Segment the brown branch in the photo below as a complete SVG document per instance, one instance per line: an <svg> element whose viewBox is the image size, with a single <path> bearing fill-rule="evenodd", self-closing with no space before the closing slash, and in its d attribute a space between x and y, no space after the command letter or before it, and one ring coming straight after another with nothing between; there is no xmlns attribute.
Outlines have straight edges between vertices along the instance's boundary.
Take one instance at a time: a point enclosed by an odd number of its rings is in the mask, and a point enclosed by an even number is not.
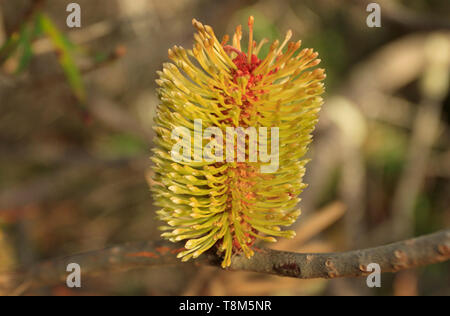
<svg viewBox="0 0 450 316"><path fill-rule="evenodd" d="M398 271L450 260L450 229L439 232L421 237L374 248L339 253L321 254L304 254L276 251L266 249L258 253L250 260L240 257L233 259L232 269L259 272L304 279L321 278L356 277L368 275L367 266L371 263L379 263L382 273Z"/></svg>
<svg viewBox="0 0 450 316"><path fill-rule="evenodd" d="M367 266L371 263L379 264L382 272L396 272L402 270L450 260L450 228L433 234L388 245L375 248L339 253L327 253L306 254L286 252L260 248L250 260L242 256L234 256L230 270L240 270L257 272L304 279L321 278L356 277L368 275ZM0 275L0 288L10 288L19 284L29 284L33 285L52 284L65 281L67 275L66 268L68 264L75 263L80 264L82 275L97 275L109 270L123 270L141 267L162 266L181 263L175 255L184 248L178 244L162 242L140 242L130 243L101 250L75 255L38 264L26 271ZM220 266L221 259L212 251L195 260L196 264Z"/></svg>

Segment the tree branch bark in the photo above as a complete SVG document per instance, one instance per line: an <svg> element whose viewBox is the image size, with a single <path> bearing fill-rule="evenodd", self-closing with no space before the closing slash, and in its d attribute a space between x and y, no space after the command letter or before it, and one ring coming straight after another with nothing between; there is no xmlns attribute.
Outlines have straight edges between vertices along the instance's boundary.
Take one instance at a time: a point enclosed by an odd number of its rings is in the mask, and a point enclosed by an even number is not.
<svg viewBox="0 0 450 316"><path fill-rule="evenodd" d="M321 278L358 277L367 275L374 271L367 271L367 266L371 263L379 264L382 272L396 272L402 270L450 260L450 228L430 235L369 249L351 251L342 253L318 254L303 254L269 250L265 249L258 253L250 260L240 257L233 258L232 269L259 272L304 279Z"/></svg>
<svg viewBox="0 0 450 316"><path fill-rule="evenodd" d="M421 237L374 248L338 253L315 253L307 254L278 251L264 248L257 250L253 258L249 259L238 255L233 258L230 270L243 270L304 279L321 278L355 277L364 276L372 272L367 270L367 266L371 263L379 264L382 272L396 272L402 270L450 260L450 229ZM177 253L183 250L182 245L159 241L157 242L134 242L105 249L61 258L38 264L29 269L0 275L0 288L11 288L12 284L16 285L25 283L34 285L55 284L59 282L64 282L68 274L65 269L69 263L76 263L80 265L82 275L99 275L105 271L118 270L123 270L141 267L163 266L182 263L175 257ZM208 252L195 261L196 264L220 266L221 259L213 252Z"/></svg>

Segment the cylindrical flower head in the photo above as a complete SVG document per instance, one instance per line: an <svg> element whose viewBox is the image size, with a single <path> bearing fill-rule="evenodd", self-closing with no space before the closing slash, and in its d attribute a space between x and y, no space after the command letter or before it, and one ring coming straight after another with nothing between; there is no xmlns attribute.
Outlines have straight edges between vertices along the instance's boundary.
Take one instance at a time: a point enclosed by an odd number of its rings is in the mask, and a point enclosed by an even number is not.
<svg viewBox="0 0 450 316"><path fill-rule="evenodd" d="M310 69L319 64L318 54L311 49L300 50L301 42L289 42L293 32L288 32L282 44L275 40L266 56L260 56L261 47L268 42L265 38L258 44L253 38L253 17L249 17L248 51L243 52L241 48L242 31L239 25L229 45L227 36L219 43L211 27L192 20L196 31L194 48L187 50L176 46L169 50L169 57L173 63L165 63L157 81L160 101L157 111L155 130L157 134L153 158L155 175L152 189L156 205L161 208L156 214L168 224L162 227L162 237L174 242L186 240L185 249L177 255L184 261L197 257L207 250L216 247L223 257L222 267L230 266L232 254L243 252L249 259L253 254L252 246L257 239L275 243L275 237L293 237L295 233L280 228L292 225L300 214L297 205L300 200L298 196L306 186L302 181L307 160L301 159L307 151L323 100L320 96L324 90L323 80L325 76L323 69ZM234 141L239 134L227 134L231 128L239 129L247 131L256 130L258 134L258 150L255 155L250 131L242 142ZM173 148L183 149L183 154L178 155Z"/></svg>

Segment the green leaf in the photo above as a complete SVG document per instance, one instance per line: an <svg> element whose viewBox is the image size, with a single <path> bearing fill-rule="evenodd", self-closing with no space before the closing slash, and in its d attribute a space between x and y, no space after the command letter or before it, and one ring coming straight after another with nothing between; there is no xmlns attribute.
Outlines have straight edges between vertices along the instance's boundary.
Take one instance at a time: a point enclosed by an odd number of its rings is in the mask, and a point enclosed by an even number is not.
<svg viewBox="0 0 450 316"><path fill-rule="evenodd" d="M22 55L20 59L18 68L15 73L21 73L29 64L33 55L32 46L34 39L42 35L42 31L41 24L39 19L39 15L36 15L32 21L27 25L24 28L23 32L21 33L21 37L19 45L21 45Z"/></svg>
<svg viewBox="0 0 450 316"><path fill-rule="evenodd" d="M30 61L33 54L32 49L32 44L33 40L41 34L40 24L39 22L38 15L34 15L31 19L26 22L24 22L19 31L12 34L5 43L1 46L0 51L0 65L6 61L18 50L20 50L19 54L21 54L18 67L16 70L16 74L22 72L28 65Z"/></svg>
<svg viewBox="0 0 450 316"><path fill-rule="evenodd" d="M50 18L44 14L39 15L41 31L49 37L58 55L59 62L64 72L68 82L74 94L80 102L84 102L86 98L86 94L84 85L81 74L74 60L73 53L76 49L75 45L59 31Z"/></svg>
<svg viewBox="0 0 450 316"><path fill-rule="evenodd" d="M18 44L18 48L20 51L21 55L18 66L16 70L16 74L23 72L29 64L31 60L32 54L33 54L31 45L34 36L34 31L31 24L25 24L22 28L19 39Z"/></svg>

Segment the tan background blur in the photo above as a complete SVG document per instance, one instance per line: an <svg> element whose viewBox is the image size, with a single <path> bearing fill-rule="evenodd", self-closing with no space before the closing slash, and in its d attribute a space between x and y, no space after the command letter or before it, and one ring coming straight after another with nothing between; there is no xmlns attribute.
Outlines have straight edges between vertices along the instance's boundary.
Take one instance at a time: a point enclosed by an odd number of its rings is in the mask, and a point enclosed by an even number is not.
<svg viewBox="0 0 450 316"><path fill-rule="evenodd" d="M377 1L382 7L382 28L367 28L366 1L309 0L305 1L253 0L249 1L163 0L77 0L82 9L82 29L69 29L66 25L66 6L73 1L49 0L42 7L61 32L80 48L74 53L87 93L86 103L82 106L64 76L50 42L41 36L33 42L33 56L24 71L15 75L21 56L11 56L0 67L0 272L51 258L96 249L128 241L158 239L159 235L148 185L153 118L157 101L155 86L156 73L167 59L167 49L174 45L191 47L193 39L192 17L213 26L218 36L232 33L237 24L245 25L249 15L255 15L256 38L282 39L286 31L292 28L295 40L302 39L304 46L318 50L328 75L326 101L310 152L305 182L311 186L302 194L302 214L296 226L297 239L277 243L274 248L293 251L330 252L374 246L450 227L450 147L448 79L450 66L450 2L446 0ZM83 280L82 290L69 290L63 285L26 291L22 294L65 295L134 294L151 295L450 295L450 263L446 263L390 275L383 275L381 289L367 289L364 279L316 280L305 281L239 272L234 273L190 265L111 273ZM25 18L31 1L4 1L0 2L0 46Z"/></svg>

